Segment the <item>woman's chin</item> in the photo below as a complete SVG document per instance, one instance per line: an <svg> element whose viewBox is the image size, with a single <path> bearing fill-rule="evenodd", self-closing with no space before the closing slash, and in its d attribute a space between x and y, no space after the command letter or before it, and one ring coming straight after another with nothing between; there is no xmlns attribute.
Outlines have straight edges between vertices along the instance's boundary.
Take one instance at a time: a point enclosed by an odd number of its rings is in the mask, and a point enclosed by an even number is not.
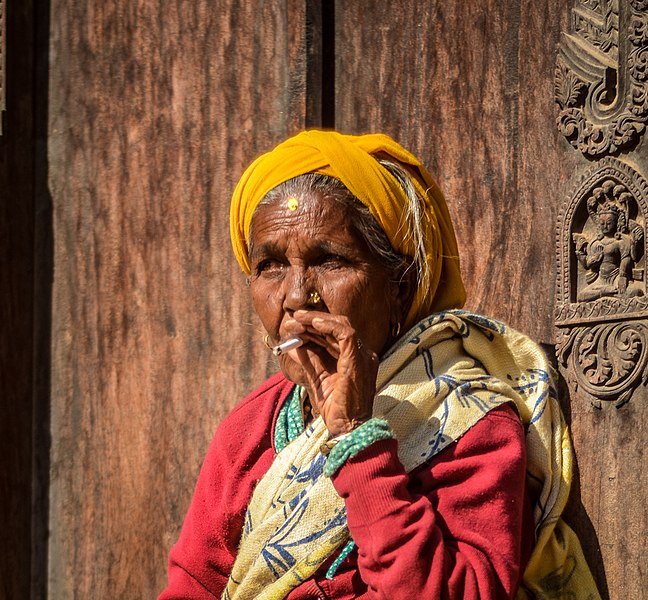
<svg viewBox="0 0 648 600"><path fill-rule="evenodd" d="M279 365L282 372L288 380L303 387L307 387L307 379L303 367L289 356L287 355L283 355L279 357Z"/></svg>

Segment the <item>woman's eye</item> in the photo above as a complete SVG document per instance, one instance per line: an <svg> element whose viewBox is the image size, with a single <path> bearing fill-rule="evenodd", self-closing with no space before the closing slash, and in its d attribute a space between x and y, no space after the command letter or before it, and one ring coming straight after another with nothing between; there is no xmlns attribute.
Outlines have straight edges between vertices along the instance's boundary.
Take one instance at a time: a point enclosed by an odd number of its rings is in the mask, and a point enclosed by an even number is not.
<svg viewBox="0 0 648 600"><path fill-rule="evenodd" d="M333 254L322 255L319 262L325 266L340 266L349 262L343 257L339 255Z"/></svg>
<svg viewBox="0 0 648 600"><path fill-rule="evenodd" d="M259 262L255 267L255 271L257 275L273 275L277 274L282 273L285 266L283 263L275 259L264 259Z"/></svg>

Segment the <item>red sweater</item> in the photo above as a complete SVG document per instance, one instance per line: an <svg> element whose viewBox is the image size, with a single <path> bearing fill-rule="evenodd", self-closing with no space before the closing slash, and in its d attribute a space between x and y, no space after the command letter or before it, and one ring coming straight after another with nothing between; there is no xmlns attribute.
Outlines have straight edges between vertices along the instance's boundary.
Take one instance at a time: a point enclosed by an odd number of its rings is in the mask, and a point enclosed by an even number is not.
<svg viewBox="0 0 648 600"><path fill-rule="evenodd" d="M408 600L421 598L474 600L514 598L533 543L533 522L525 488L525 433L515 410L506 404L489 412L461 438L411 474L406 473L397 456L396 440L378 441L345 463L332 478L336 490L345 501L349 528L358 548L343 562L332 581L324 578L328 564L288 595L289 600L312 598ZM244 515L255 485L268 469L275 455L272 436L278 411L294 385L279 374L270 379L239 404L220 425L204 462L181 534L169 557L169 584L158 600L220 598L236 556Z"/></svg>

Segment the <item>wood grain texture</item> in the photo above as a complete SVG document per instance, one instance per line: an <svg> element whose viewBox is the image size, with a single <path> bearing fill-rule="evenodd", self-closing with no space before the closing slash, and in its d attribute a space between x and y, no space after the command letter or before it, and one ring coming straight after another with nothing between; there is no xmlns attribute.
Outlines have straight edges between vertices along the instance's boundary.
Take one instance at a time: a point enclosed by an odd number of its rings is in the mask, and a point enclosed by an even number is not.
<svg viewBox="0 0 648 600"><path fill-rule="evenodd" d="M555 53L561 25L567 18L566 6L556 0L540 2L416 2L404 10L402 1L374 1L337 4L336 126L348 132L385 131L418 155L438 181L447 198L456 227L468 297L468 307L502 319L542 341L551 341L551 312L555 274L554 261L555 222L557 203L553 193L557 183L569 176L574 161L566 160L560 150L564 143L554 127L553 85Z"/></svg>
<svg viewBox="0 0 648 600"><path fill-rule="evenodd" d="M52 0L49 142L50 184L54 207L55 273L53 288L53 373L52 378L49 596L53 598L152 598L165 586L167 553L178 534L207 445L222 417L271 370L240 271L233 258L229 241L228 214L230 191L245 166L260 153L303 126L305 78L304 8L302 2L168 1L97 2Z"/></svg>

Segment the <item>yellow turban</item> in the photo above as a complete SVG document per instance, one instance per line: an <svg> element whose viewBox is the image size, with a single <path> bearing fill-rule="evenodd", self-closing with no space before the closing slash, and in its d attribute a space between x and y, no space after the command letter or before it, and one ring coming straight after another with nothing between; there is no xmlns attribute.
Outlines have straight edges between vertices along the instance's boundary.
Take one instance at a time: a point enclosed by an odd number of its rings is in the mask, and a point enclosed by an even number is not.
<svg viewBox="0 0 648 600"><path fill-rule="evenodd" d="M281 143L273 150L257 158L244 173L234 191L230 212L230 233L235 256L244 272L250 274L248 249L250 226L255 209L267 193L280 184L297 176L312 172L322 173L339 179L358 200L368 207L371 213L386 233L394 249L402 255L413 257L415 253L410 233L404 225L403 217L408 200L400 184L378 161L373 155L392 159L408 167L419 195L425 200L424 236L431 281L427 287L418 289L404 325L407 329L429 314L445 309L461 307L466 299L460 272L456 239L444 197L437 185L418 159L385 134L353 136L332 132L310 130L301 133Z"/></svg>

